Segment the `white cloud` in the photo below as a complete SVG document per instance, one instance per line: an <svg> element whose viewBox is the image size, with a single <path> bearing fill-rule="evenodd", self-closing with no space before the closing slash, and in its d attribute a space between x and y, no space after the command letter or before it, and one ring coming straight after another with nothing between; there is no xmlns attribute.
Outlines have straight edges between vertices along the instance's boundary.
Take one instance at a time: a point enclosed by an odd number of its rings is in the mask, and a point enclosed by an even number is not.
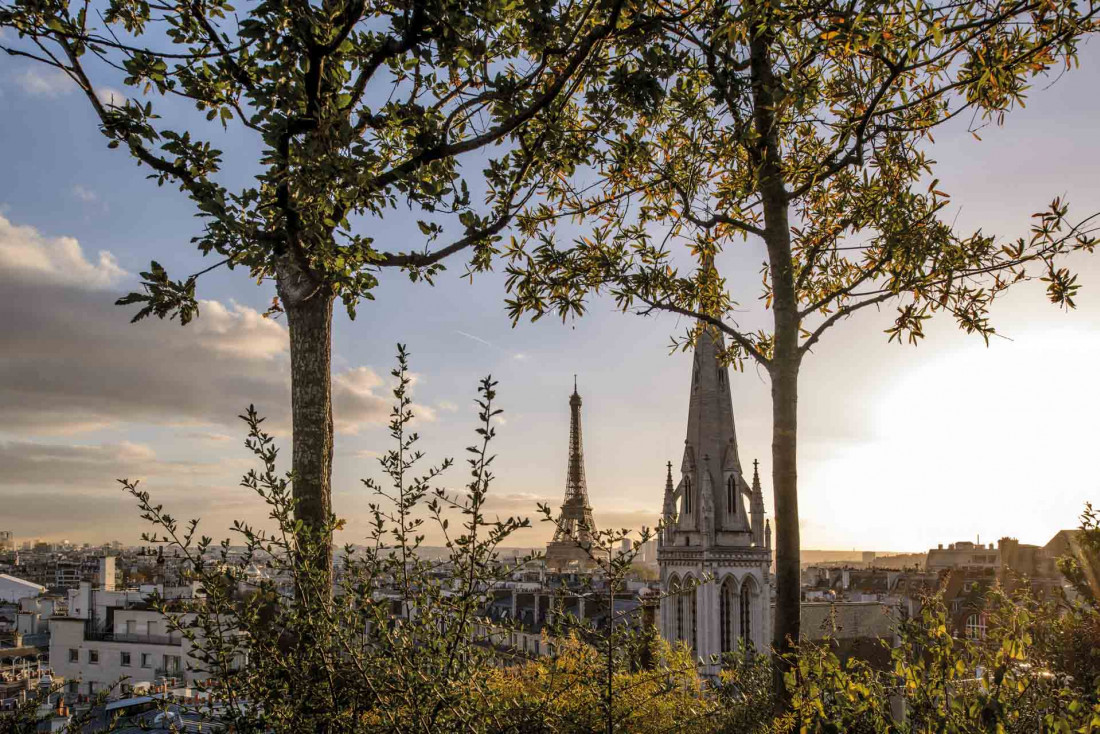
<svg viewBox="0 0 1100 734"><path fill-rule="evenodd" d="M170 426L229 426L241 428L237 417L250 402L269 419L272 430L289 428L289 345L286 327L247 306L210 300L200 301L200 317L183 329L177 323L150 319L135 325L128 323L135 310L112 306L118 293L104 292L128 275L109 252L101 252L97 263L88 260L75 237L46 237L31 226L17 226L0 216L0 321L6 325L0 334L0 432L73 433L120 423L136 422ZM386 422L391 401L377 392L385 383L370 367L358 367L333 375L334 416L338 430L354 433L363 425ZM434 410L414 405L419 420L434 420Z"/></svg>
<svg viewBox="0 0 1100 734"><path fill-rule="evenodd" d="M110 252L100 250L96 263L87 259L78 241L71 237L46 237L32 227L16 225L0 215L0 270L25 278L54 283L72 284L90 288L105 288L113 285L127 275Z"/></svg>
<svg viewBox="0 0 1100 734"><path fill-rule="evenodd" d="M69 93L76 88L75 83L62 71L49 67L32 67L16 75L15 80L19 87L28 94L34 96L53 98Z"/></svg>
<svg viewBox="0 0 1100 734"><path fill-rule="evenodd" d="M186 328L195 330L193 335L204 346L213 351L242 358L269 360L286 353L288 348L288 333L285 327L275 320L268 318L255 309L232 302L227 306L218 301L210 300L200 300L200 317Z"/></svg>
<svg viewBox="0 0 1100 734"><path fill-rule="evenodd" d="M121 107L126 103L127 97L121 92L110 87L100 87L95 90L96 96L103 105Z"/></svg>
<svg viewBox="0 0 1100 734"><path fill-rule="evenodd" d="M92 203L97 201L98 197L94 191L80 184L77 184L72 187L72 192L75 197L81 201L88 203Z"/></svg>
<svg viewBox="0 0 1100 734"><path fill-rule="evenodd" d="M185 434L185 437L203 441L219 443L237 440L231 436L224 433L196 431Z"/></svg>
<svg viewBox="0 0 1100 734"><path fill-rule="evenodd" d="M456 404L450 401L445 400L437 402L436 406L440 411L452 413L457 412L459 408Z"/></svg>

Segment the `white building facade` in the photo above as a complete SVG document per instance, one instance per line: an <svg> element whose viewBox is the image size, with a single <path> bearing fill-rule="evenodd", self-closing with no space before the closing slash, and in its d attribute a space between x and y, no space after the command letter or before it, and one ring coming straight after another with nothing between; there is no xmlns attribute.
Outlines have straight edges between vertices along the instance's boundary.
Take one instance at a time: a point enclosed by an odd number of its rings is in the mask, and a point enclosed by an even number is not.
<svg viewBox="0 0 1100 734"><path fill-rule="evenodd" d="M744 476L738 454L728 370L718 359L725 347L720 335L706 331L700 335L695 346L687 431L678 484L673 481L673 466L669 462L663 509L664 531L659 535L657 554L662 595L659 620L661 634L667 641L685 641L702 661L701 669L704 674L716 674L720 666L713 661L743 645L764 653L770 649L771 633L770 594L771 532L766 520L758 471L754 471L751 486Z"/></svg>
<svg viewBox="0 0 1100 734"><path fill-rule="evenodd" d="M18 603L21 599L36 597L46 592L45 586L5 574L0 574L0 601L10 603Z"/></svg>

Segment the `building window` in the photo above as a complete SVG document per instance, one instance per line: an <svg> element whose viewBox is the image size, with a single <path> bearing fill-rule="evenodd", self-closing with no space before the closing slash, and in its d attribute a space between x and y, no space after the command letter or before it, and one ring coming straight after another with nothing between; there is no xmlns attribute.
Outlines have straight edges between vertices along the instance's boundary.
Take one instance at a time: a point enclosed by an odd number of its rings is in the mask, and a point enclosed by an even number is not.
<svg viewBox="0 0 1100 734"><path fill-rule="evenodd" d="M724 385L725 379L725 370L720 367L718 369L718 381L719 385Z"/></svg>
<svg viewBox="0 0 1100 734"><path fill-rule="evenodd" d="M152 656L147 653L141 653L141 668L148 668L152 667Z"/></svg>
<svg viewBox="0 0 1100 734"><path fill-rule="evenodd" d="M79 661L79 651L76 649L69 649L68 656L69 662L74 662L74 663Z"/></svg>
<svg viewBox="0 0 1100 734"><path fill-rule="evenodd" d="M684 639L684 619L682 599L680 595L680 582L674 578L670 585L670 590L675 603L673 608L674 616L674 623L675 639L678 641Z"/></svg>
<svg viewBox="0 0 1100 734"><path fill-rule="evenodd" d="M124 667L131 667L131 653L127 652L120 652L120 665Z"/></svg>
<svg viewBox="0 0 1100 734"><path fill-rule="evenodd" d="M734 639L733 630L733 614L736 595L734 578L728 577L722 585L720 593L720 618L721 652L726 653L732 652Z"/></svg>
<svg viewBox="0 0 1100 734"><path fill-rule="evenodd" d="M752 594L751 583L747 577L741 588L740 597L740 635L747 648L751 644L752 628Z"/></svg>
<svg viewBox="0 0 1100 734"><path fill-rule="evenodd" d="M684 514L689 517L693 511L692 485L691 482L690 477L685 477L684 482Z"/></svg>
<svg viewBox="0 0 1100 734"><path fill-rule="evenodd" d="M987 629L984 617L980 614L975 613L968 616L965 625L965 633L967 638L971 640L980 640L985 639Z"/></svg>
<svg viewBox="0 0 1100 734"><path fill-rule="evenodd" d="M732 474L727 479L727 512L730 514L736 514L735 480Z"/></svg>
<svg viewBox="0 0 1100 734"><path fill-rule="evenodd" d="M89 649L88 654L88 662L91 664L98 664L99 660L99 651L95 649Z"/></svg>
<svg viewBox="0 0 1100 734"><path fill-rule="evenodd" d="M692 588L688 595L688 610L689 616L691 637L690 641L693 652L698 650L697 639L697 588Z"/></svg>

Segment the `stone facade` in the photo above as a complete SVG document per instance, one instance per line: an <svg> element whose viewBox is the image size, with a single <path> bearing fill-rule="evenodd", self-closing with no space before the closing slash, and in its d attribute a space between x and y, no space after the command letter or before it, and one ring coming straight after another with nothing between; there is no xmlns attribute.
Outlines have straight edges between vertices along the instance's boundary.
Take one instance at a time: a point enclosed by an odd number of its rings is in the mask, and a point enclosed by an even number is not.
<svg viewBox="0 0 1100 734"><path fill-rule="evenodd" d="M724 348L722 337L707 330L700 335L695 348L686 439L678 483L674 483L671 461L668 466L663 509L664 529L658 539L657 555L661 587L660 629L665 640L686 641L703 661L702 671L710 675L718 671L711 658L733 650L743 643L763 652L769 649L771 634L770 595L771 530L765 519L759 473L755 469L751 486L746 480L739 460L728 371L718 358Z"/></svg>

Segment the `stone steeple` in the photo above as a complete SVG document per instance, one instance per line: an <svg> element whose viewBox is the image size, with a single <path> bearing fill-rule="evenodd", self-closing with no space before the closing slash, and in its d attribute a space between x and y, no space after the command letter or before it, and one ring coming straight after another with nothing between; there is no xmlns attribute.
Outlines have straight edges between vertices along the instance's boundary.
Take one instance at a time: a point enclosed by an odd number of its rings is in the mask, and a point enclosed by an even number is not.
<svg viewBox="0 0 1100 734"><path fill-rule="evenodd" d="M721 364L720 355L724 350L724 341L721 335L708 327L700 333L695 346L685 446L681 467L679 530L700 532L699 544L748 545L750 525L745 513L742 496L749 493L749 488L743 477L738 454L735 424L727 367ZM744 538L732 538L731 533L744 534ZM709 516L702 516L704 510L709 512Z"/></svg>
<svg viewBox="0 0 1100 734"><path fill-rule="evenodd" d="M765 526L759 472L755 471L751 487L746 480L739 460L731 391L727 369L719 360L725 346L720 333L707 327L697 337L693 358L687 427L679 481L673 490L671 474L666 480L664 506L666 525L657 549L662 597L660 608L661 635L667 640L687 643L702 662L702 673L716 676L720 666L713 661L744 643L764 652L770 640L770 531ZM745 509L745 496L749 497L749 514Z"/></svg>
<svg viewBox="0 0 1100 734"><path fill-rule="evenodd" d="M569 400L571 418L568 461L565 496L557 523L557 528L553 540L547 545L546 562L548 567L561 568L575 561L582 567L590 568L596 565L586 550L591 544L596 528L588 498L584 466L581 418L582 399L577 389L575 377L574 391Z"/></svg>

